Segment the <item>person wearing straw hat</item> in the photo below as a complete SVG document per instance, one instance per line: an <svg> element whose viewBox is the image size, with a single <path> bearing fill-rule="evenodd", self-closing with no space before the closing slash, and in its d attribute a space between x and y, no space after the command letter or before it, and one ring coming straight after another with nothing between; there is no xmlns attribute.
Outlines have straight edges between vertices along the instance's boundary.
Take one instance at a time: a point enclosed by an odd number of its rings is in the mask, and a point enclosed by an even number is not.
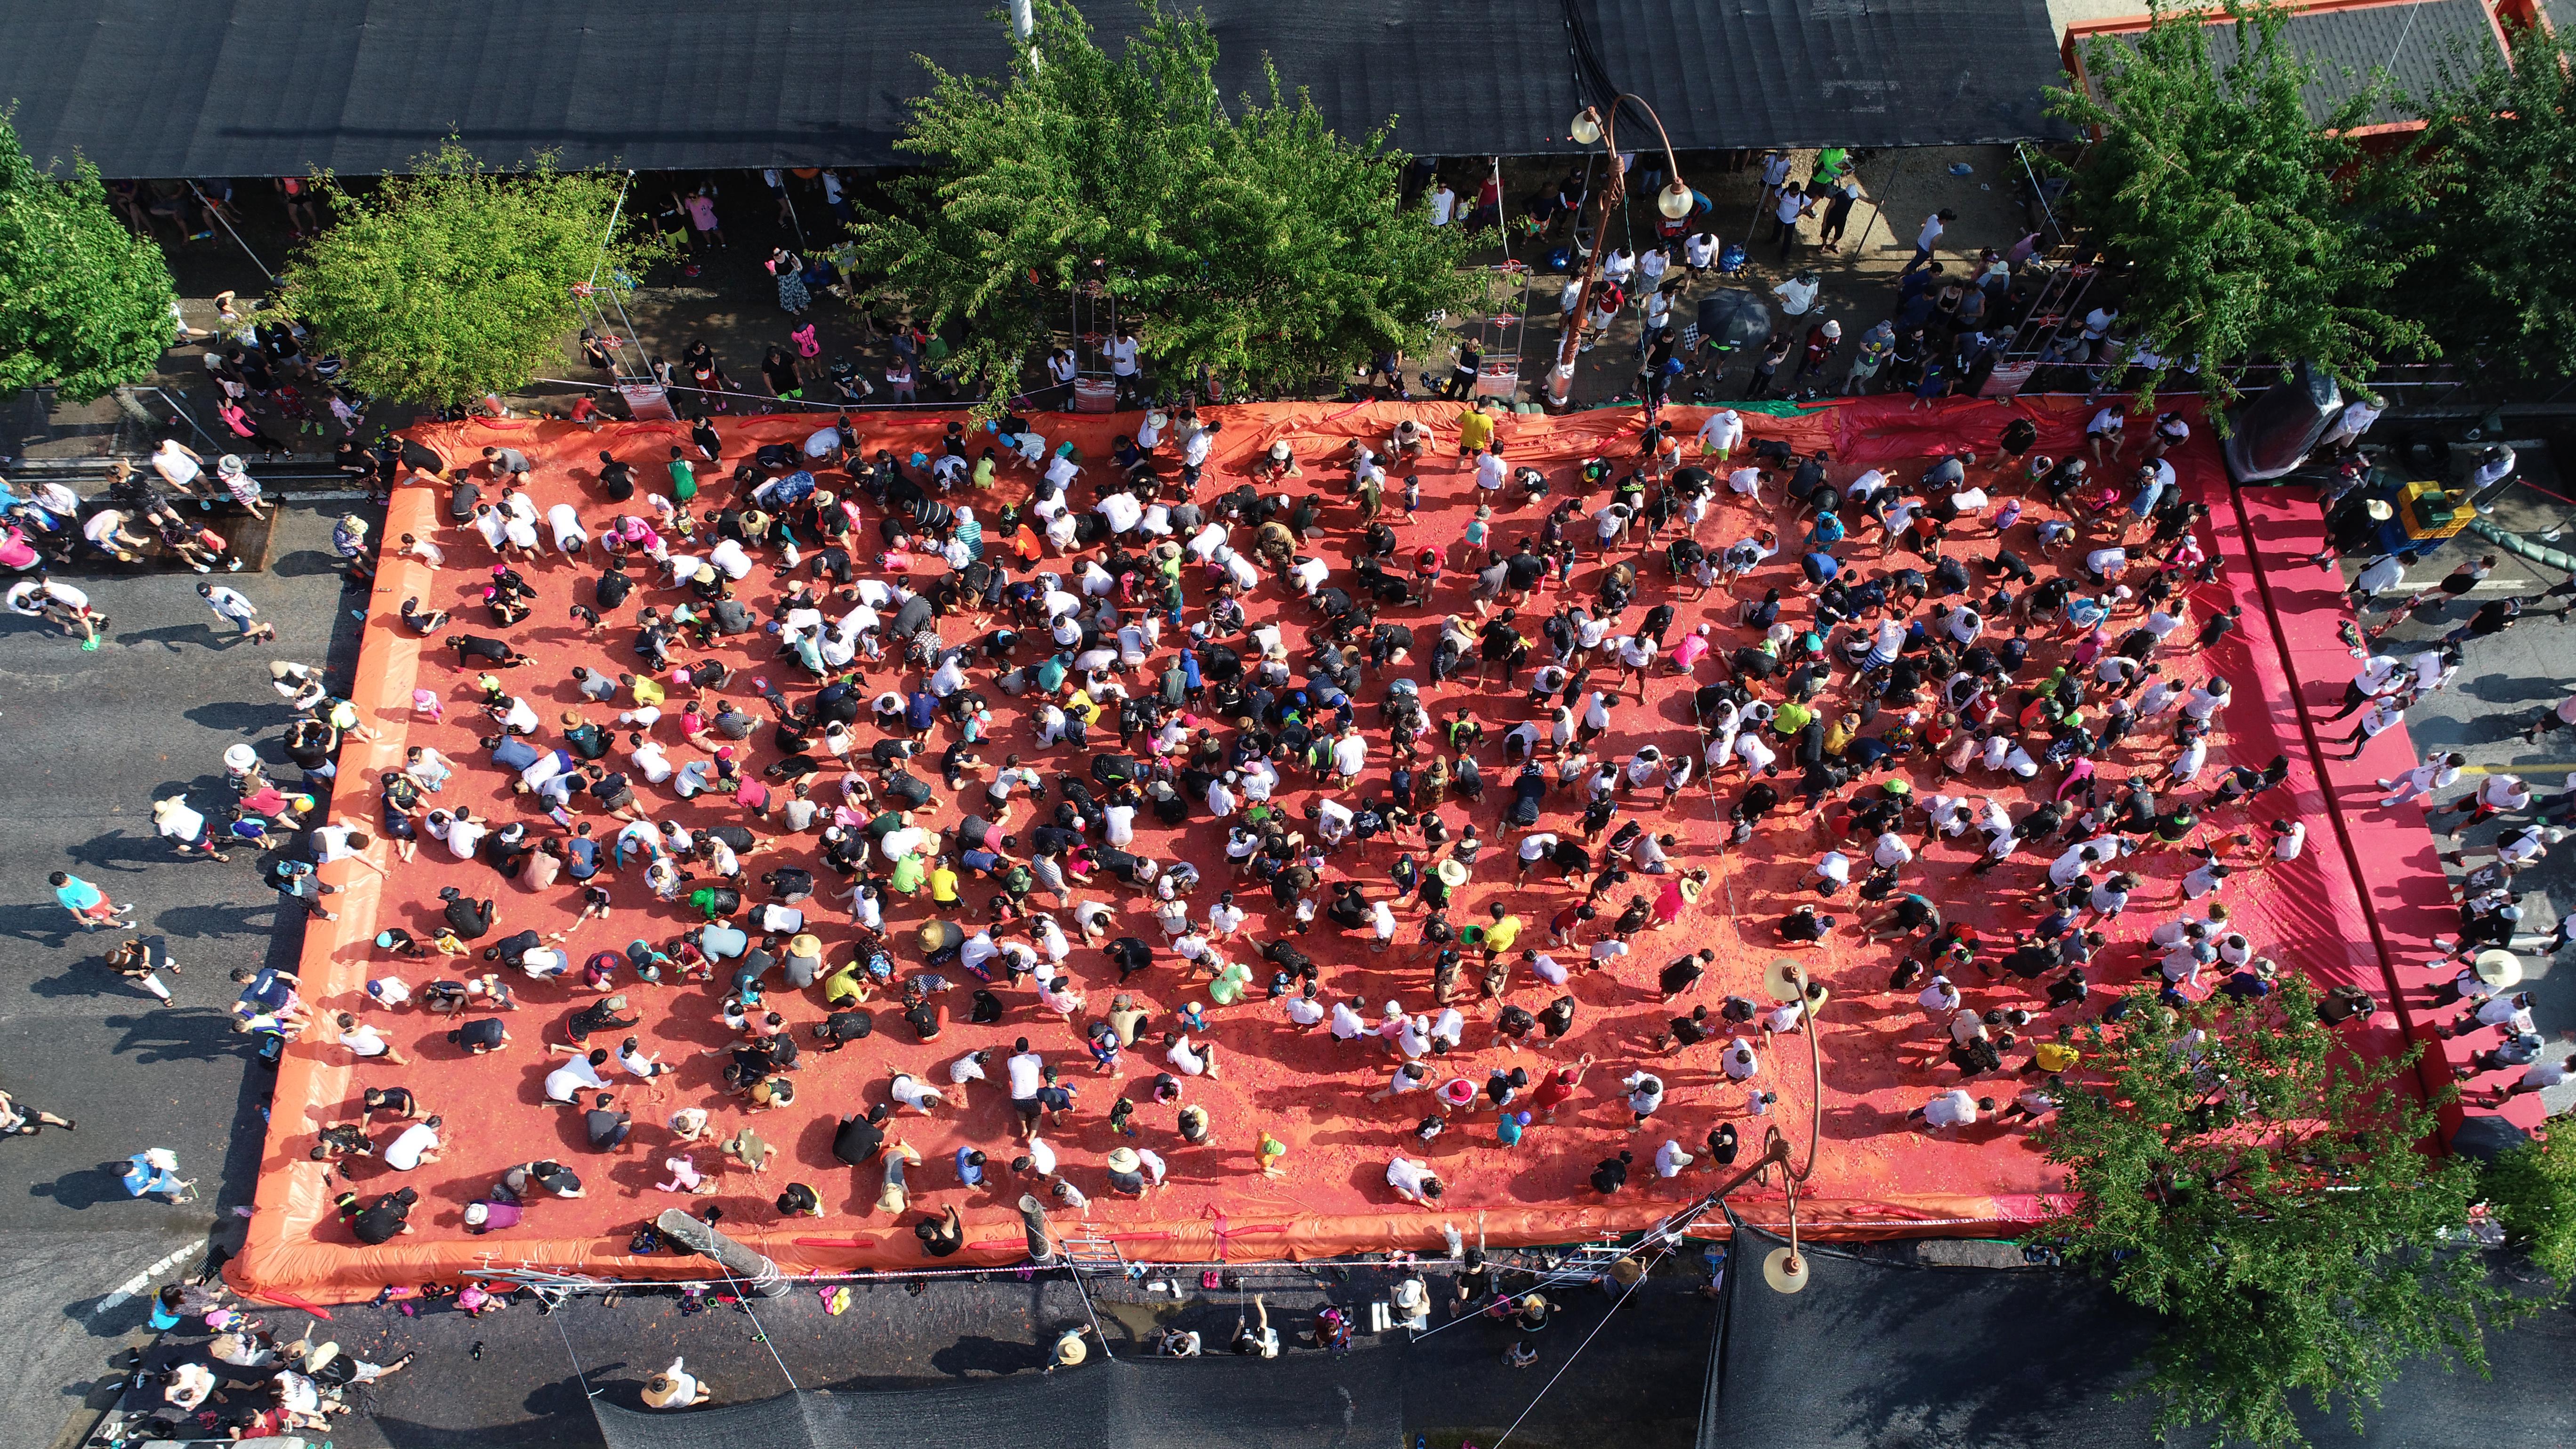
<svg viewBox="0 0 2576 1449"><path fill-rule="evenodd" d="M648 1408L663 1410L685 1409L707 1402L712 1396L712 1390L696 1377L685 1371L685 1358L676 1358L667 1369L652 1376L645 1387L642 1398Z"/></svg>

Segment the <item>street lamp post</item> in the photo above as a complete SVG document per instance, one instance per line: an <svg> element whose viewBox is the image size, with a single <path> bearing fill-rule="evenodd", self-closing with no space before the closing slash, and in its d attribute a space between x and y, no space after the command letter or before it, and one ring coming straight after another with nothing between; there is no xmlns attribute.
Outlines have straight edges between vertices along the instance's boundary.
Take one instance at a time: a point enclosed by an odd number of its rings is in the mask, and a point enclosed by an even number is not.
<svg viewBox="0 0 2576 1449"><path fill-rule="evenodd" d="M1660 215L1676 221L1690 214L1696 195L1683 180L1666 131L1652 107L1637 97L1624 93L1613 98L1610 114L1606 117L1589 105L1569 124L1569 135L1580 144L1602 143L1609 156L1608 174L1603 190L1594 241L1581 275L1577 303L1562 334L1557 361L1549 377L1550 405L1561 406L1567 404L1583 326L1589 316L1611 209L1625 198L1625 178L1615 137L1615 117L1621 102L1634 101L1657 129L1667 160L1668 184L1659 192L1655 202Z"/></svg>
<svg viewBox="0 0 2576 1449"><path fill-rule="evenodd" d="M1796 1294L1808 1284L1808 1264L1800 1253L1798 1199L1800 1190L1814 1170L1821 1141L1821 1041L1818 1015L1827 995L1812 985L1803 964L1792 957L1774 957L1766 973L1766 989L1774 1001L1801 1003L1811 1062L1811 1119L1805 1166L1799 1168L1788 1163L1783 1142L1783 1173L1789 1213L1789 1244L1768 1254L1763 1265L1764 1279L1777 1293Z"/></svg>

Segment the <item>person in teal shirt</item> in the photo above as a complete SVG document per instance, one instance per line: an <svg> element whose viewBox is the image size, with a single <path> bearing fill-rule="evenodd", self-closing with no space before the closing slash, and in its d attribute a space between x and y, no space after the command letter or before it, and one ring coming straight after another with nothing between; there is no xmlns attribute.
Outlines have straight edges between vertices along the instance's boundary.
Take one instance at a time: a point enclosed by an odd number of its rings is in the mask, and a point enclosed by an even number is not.
<svg viewBox="0 0 2576 1449"><path fill-rule="evenodd" d="M133 906L115 906L97 886L67 872L55 871L47 879L54 888L57 901L87 929L113 922L117 916L132 912Z"/></svg>

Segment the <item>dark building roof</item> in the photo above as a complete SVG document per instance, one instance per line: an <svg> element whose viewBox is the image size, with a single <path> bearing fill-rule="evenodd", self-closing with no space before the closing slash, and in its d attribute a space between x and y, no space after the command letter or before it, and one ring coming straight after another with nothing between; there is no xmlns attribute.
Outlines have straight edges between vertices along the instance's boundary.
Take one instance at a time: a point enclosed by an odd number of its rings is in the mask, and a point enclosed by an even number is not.
<svg viewBox="0 0 2576 1449"><path fill-rule="evenodd" d="M2325 119L2384 70L2402 94L2426 95L2440 88L2439 68L2457 50L2464 50L2469 66L2504 52L2500 32L2480 0L2396 0L2392 3L2319 5L2291 11L2281 34L2285 44L2316 67L2319 76L2304 92L2310 116ZM2238 55L2236 28L2223 21L2209 25L2212 64L2223 67ZM2361 121L2364 126L2410 125L2416 118L2384 99ZM2070 27L2070 48L2080 48L2092 36L2132 28L2125 22ZM2088 73L2096 69L2085 56Z"/></svg>
<svg viewBox="0 0 2576 1449"><path fill-rule="evenodd" d="M991 75L1004 67L1005 34L979 0L744 0L706 6L456 0L0 0L0 104L15 103L23 141L39 160L85 155L111 177L300 175L317 166L355 176L398 170L452 133L494 163L559 148L565 162L666 170L907 163L892 145L925 75L916 55L955 70ZM2060 76L2042 0L1199 0L1215 28L1228 95L1251 88L1266 53L1343 134L1358 135L1396 115L1395 143L1419 155L1523 154L1578 150L1563 132L1582 102L1627 89L1657 105L1677 147L1964 142L2048 134L2037 91ZM1131 27L1133 11L1096 0L1090 14L1105 36Z"/></svg>
<svg viewBox="0 0 2576 1449"><path fill-rule="evenodd" d="M1589 26L1604 75L1587 76L1587 93L1634 92L1653 104L1681 147L1948 145L2058 137L2066 129L2043 114L2043 88L2065 83L2046 4L1993 3L1989 0L1590 0L1566 8ZM1653 130L1640 119L1636 142L1622 126L1622 148L1645 143Z"/></svg>

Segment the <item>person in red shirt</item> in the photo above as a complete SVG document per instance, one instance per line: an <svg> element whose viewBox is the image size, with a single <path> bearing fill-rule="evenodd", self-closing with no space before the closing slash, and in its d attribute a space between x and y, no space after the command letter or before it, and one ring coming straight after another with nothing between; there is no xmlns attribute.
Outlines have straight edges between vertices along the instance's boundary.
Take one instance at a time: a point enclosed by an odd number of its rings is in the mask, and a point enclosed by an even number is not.
<svg viewBox="0 0 2576 1449"><path fill-rule="evenodd" d="M1533 1090L1532 1105L1542 1113L1545 1120L1552 1122L1557 1109L1570 1100L1595 1058L1587 1052L1576 1063L1544 1076Z"/></svg>

